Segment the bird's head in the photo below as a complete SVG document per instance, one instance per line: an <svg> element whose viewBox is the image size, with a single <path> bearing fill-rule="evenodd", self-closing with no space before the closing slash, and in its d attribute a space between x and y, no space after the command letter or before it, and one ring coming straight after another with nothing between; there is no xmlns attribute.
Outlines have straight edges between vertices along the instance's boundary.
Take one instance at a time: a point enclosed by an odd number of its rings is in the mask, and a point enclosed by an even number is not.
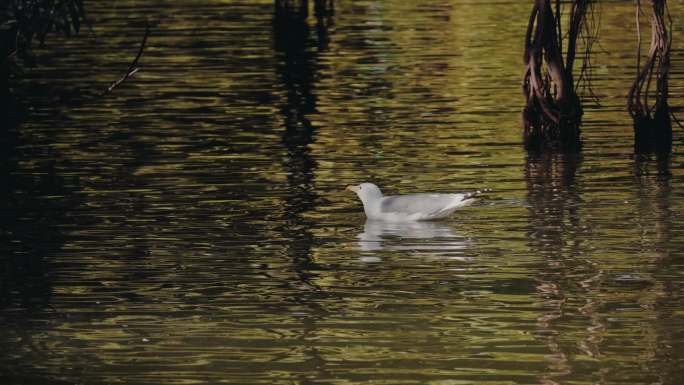
<svg viewBox="0 0 684 385"><path fill-rule="evenodd" d="M373 199L373 198L377 199L383 197L381 190L375 185L371 183L362 183L358 185L350 185L346 187L346 191L351 191L357 194L360 199L365 202L369 199Z"/></svg>

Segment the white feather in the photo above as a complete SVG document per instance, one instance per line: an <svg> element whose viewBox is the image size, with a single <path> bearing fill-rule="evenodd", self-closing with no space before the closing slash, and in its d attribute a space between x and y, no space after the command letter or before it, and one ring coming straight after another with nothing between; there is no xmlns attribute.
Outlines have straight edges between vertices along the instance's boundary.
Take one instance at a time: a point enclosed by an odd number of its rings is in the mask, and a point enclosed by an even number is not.
<svg viewBox="0 0 684 385"><path fill-rule="evenodd" d="M441 219L448 216L458 209L469 205L476 201L475 196L484 191L465 194L448 194L426 193L413 194L398 196L383 196L379 188L371 183L363 183L357 186L351 186L346 189L356 192L363 204L365 213L368 219L398 222Z"/></svg>

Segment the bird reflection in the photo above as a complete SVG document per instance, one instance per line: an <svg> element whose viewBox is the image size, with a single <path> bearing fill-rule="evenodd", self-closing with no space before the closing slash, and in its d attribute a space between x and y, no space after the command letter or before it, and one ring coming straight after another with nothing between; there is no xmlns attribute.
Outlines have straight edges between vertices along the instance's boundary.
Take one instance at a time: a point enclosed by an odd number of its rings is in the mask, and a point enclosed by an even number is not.
<svg viewBox="0 0 684 385"><path fill-rule="evenodd" d="M369 220L364 223L364 231L357 236L359 249L363 251L398 250L406 250L422 252L439 252L445 258L463 257L460 253L468 247L468 239L455 233L447 224L436 222L395 222L373 221ZM452 252L460 252L455 254Z"/></svg>

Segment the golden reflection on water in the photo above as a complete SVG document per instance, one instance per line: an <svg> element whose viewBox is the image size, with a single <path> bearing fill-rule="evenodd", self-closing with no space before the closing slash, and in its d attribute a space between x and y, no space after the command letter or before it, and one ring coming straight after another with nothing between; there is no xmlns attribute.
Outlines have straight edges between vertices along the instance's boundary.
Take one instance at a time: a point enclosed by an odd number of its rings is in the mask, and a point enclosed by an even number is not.
<svg viewBox="0 0 684 385"><path fill-rule="evenodd" d="M29 74L30 83L47 94L35 97L39 109L19 127L3 135L6 161L3 232L10 239L2 280L1 342L8 354L0 359L0 378L10 382L123 383L438 383L675 383L682 375L682 232L681 152L664 159L631 157L631 127L622 105L633 67L633 31L623 31L634 10L628 1L603 6L604 51L596 52L595 85L604 107L587 107L582 155L525 155L520 144L520 47L530 6L523 2L496 3L443 0L426 4L416 1L338 1L334 15L274 18L273 2L123 2L115 8L90 4L95 33L64 42L64 54L42 52L46 63ZM444 222L409 225L366 223L357 199L342 192L344 185L373 180L390 193L494 189L487 198ZM139 74L106 98L90 98L107 74L118 75L128 61L144 27L141 14L156 22ZM681 105L680 71L674 68L671 105ZM674 45L681 45L680 30L674 29Z"/></svg>

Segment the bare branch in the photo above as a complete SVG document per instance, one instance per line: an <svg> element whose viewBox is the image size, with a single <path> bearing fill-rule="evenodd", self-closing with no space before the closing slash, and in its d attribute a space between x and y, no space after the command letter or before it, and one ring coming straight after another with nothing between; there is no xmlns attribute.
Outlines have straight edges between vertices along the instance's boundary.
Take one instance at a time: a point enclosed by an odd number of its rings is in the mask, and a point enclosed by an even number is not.
<svg viewBox="0 0 684 385"><path fill-rule="evenodd" d="M140 58L141 58L149 36L150 34L150 30L149 23L146 22L145 33L136 56L129 66L128 70L126 72L121 78L110 85L102 94L107 94L113 91L117 87L134 75L139 71L138 64Z"/></svg>

